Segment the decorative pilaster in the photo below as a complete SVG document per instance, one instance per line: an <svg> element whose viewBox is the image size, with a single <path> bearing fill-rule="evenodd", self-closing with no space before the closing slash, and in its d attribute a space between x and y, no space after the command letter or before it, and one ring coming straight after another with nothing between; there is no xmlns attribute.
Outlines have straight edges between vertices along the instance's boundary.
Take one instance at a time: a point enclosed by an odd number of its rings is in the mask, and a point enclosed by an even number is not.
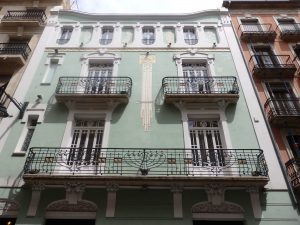
<svg viewBox="0 0 300 225"><path fill-rule="evenodd" d="M155 56L151 55L147 54L145 55L140 56L140 65L141 63L143 67L142 80L142 86L141 105L140 116L142 120L142 124L144 128L144 131L149 131L149 130L151 123L152 114L153 110L152 89L152 64L154 64L156 60Z"/></svg>
<svg viewBox="0 0 300 225"><path fill-rule="evenodd" d="M209 184L211 185L207 185L206 191L208 198L208 202L211 202L212 205L221 205L224 201L224 194L225 190L223 186L215 184Z"/></svg>
<svg viewBox="0 0 300 225"><path fill-rule="evenodd" d="M109 184L107 187L107 202L106 213L106 217L114 217L115 213L116 201L116 193L119 188L117 184Z"/></svg>
<svg viewBox="0 0 300 225"><path fill-rule="evenodd" d="M259 189L258 187L253 186L246 189L248 190L246 191L250 193L250 197L252 206L253 213L255 218L261 218L262 212L261 206L260 202Z"/></svg>
<svg viewBox="0 0 300 225"><path fill-rule="evenodd" d="M67 200L69 204L77 204L78 201L82 199L82 193L84 192L85 186L84 184L78 183L68 183L65 185L66 189L66 200Z"/></svg>
<svg viewBox="0 0 300 225"><path fill-rule="evenodd" d="M181 218L183 217L182 202L182 197L183 187L179 186L175 186L171 188L171 192L173 193L173 200L174 214L174 218Z"/></svg>
<svg viewBox="0 0 300 225"><path fill-rule="evenodd" d="M36 214L40 199L41 193L41 191L45 189L45 187L43 183L36 183L32 185L32 192L31 199L27 213L27 216L30 217L34 217Z"/></svg>

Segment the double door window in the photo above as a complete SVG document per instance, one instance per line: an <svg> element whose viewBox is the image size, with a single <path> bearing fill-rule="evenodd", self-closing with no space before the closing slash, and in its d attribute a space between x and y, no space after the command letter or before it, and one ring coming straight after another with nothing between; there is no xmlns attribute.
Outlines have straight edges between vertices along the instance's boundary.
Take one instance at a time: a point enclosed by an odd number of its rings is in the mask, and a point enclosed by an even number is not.
<svg viewBox="0 0 300 225"><path fill-rule="evenodd" d="M261 68L276 68L280 66L281 64L279 61L278 57L276 56L270 46L265 46L263 47L253 47L254 54L256 61L257 65Z"/></svg>
<svg viewBox="0 0 300 225"><path fill-rule="evenodd" d="M104 93L110 93L110 79L112 76L113 68L113 64L90 64L88 73L88 77L85 88L85 93L95 94Z"/></svg>
<svg viewBox="0 0 300 225"><path fill-rule="evenodd" d="M207 67L206 63L202 63L198 64L184 64L182 65L183 71L183 75L186 82L186 86L185 89L186 92L199 93L208 93L211 91L212 83L212 79L209 79L208 74Z"/></svg>
<svg viewBox="0 0 300 225"><path fill-rule="evenodd" d="M189 119L188 123L189 127L190 141L193 161L193 165L196 166L208 167L217 166L225 166L225 159L223 149L222 151L223 145L221 135L221 129L219 125L219 120L213 119Z"/></svg>

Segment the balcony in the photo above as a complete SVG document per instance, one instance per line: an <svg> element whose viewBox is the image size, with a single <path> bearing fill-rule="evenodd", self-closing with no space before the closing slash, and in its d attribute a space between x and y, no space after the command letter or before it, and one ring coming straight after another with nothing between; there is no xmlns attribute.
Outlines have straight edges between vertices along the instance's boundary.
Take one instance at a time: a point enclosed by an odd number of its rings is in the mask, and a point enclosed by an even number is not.
<svg viewBox="0 0 300 225"><path fill-rule="evenodd" d="M64 77L60 77L56 90L55 96L57 101L66 103L73 102L79 105L82 104L89 104L102 103L106 104L117 103L128 103L131 92L132 82L131 78L127 77Z"/></svg>
<svg viewBox="0 0 300 225"><path fill-rule="evenodd" d="M297 69L295 65L289 55L271 55L265 54L267 55L259 54L255 54L253 55L252 55L249 61L249 67L251 68L253 76L257 77L258 78L282 78L280 79L289 78L293 78Z"/></svg>
<svg viewBox="0 0 300 225"><path fill-rule="evenodd" d="M229 103L234 103L238 101L239 95L239 90L236 78L232 76L225 76L223 77L164 77L162 83L163 91L166 103L182 102L191 103L213 103L219 102L224 100Z"/></svg>
<svg viewBox="0 0 300 225"><path fill-rule="evenodd" d="M283 24L279 24L276 29L279 32L280 36L281 39L288 42L298 42L300 39L300 23L285 23Z"/></svg>
<svg viewBox="0 0 300 225"><path fill-rule="evenodd" d="M292 159L291 159L285 163L287 171L288 176L291 184L295 191L300 191L300 159L298 158L294 158Z"/></svg>
<svg viewBox="0 0 300 225"><path fill-rule="evenodd" d="M274 41L276 37L276 33L273 29L271 24L241 24L238 28L238 34L243 41L248 42L272 42Z"/></svg>
<svg viewBox="0 0 300 225"><path fill-rule="evenodd" d="M34 9L36 10L20 10L8 11L4 16L1 21L1 25L2 24L6 26L39 26L44 25L47 19L44 10L40 10Z"/></svg>
<svg viewBox="0 0 300 225"><path fill-rule="evenodd" d="M280 99L275 99L269 98L266 102L264 106L265 110L265 112L271 124L273 124L282 127L300 127L300 98Z"/></svg>
<svg viewBox="0 0 300 225"><path fill-rule="evenodd" d="M63 148L43 147L41 148L31 148L28 154L25 164L23 177L25 182L29 184L37 181L41 181L48 185L63 184L66 179L80 182L84 182L89 185L104 185L108 182L112 181L117 183L121 186L169 186L177 182L187 187L202 186L214 182L236 187L251 185L252 184L264 186L268 181L268 171L264 156L263 151L258 149L170 149L128 148Z"/></svg>
<svg viewBox="0 0 300 225"><path fill-rule="evenodd" d="M31 51L31 50L27 43L0 43L0 65L5 65L5 69L9 69L10 68L14 73L15 68L19 66L23 66L25 64L28 57ZM11 71L6 71L9 72Z"/></svg>

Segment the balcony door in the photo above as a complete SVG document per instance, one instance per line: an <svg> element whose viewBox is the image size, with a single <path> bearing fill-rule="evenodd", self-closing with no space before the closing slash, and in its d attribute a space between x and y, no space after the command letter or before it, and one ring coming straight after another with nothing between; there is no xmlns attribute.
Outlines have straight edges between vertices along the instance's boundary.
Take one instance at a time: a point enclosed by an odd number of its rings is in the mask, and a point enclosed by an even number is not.
<svg viewBox="0 0 300 225"><path fill-rule="evenodd" d="M260 47L255 46L254 48L253 46L253 50L255 57L257 65L261 68L275 68L279 66L280 64L276 56L270 46L258 46Z"/></svg>
<svg viewBox="0 0 300 225"><path fill-rule="evenodd" d="M292 88L289 82L267 82L266 85L267 90L271 100L271 107L276 111L277 115L289 115L298 114L300 107Z"/></svg>
<svg viewBox="0 0 300 225"><path fill-rule="evenodd" d="M106 94L110 93L110 78L112 77L113 69L113 64L111 63L105 63L107 64L101 63L103 64L100 63L96 64L90 64L89 67L88 76L85 88L85 93L92 94Z"/></svg>
<svg viewBox="0 0 300 225"><path fill-rule="evenodd" d="M258 20L259 19L244 19L242 20L241 21L243 26L242 29L243 27L243 32L259 32L263 31L263 29Z"/></svg>
<svg viewBox="0 0 300 225"><path fill-rule="evenodd" d="M223 146L224 144L222 140L221 133L221 128L218 120L214 119L189 119L188 123L189 127L190 140L192 159L193 166L198 167L201 169L205 169L209 173L216 170L216 168L225 166L225 155L223 151Z"/></svg>
<svg viewBox="0 0 300 225"><path fill-rule="evenodd" d="M70 148L66 150L62 156L62 164L70 170L70 172L76 172L84 174L95 174L99 168L97 167L99 159L101 152L103 138L104 128L105 121L101 119L75 119L74 124L71 141L70 144Z"/></svg>
<svg viewBox="0 0 300 225"><path fill-rule="evenodd" d="M183 70L183 74L185 82L185 92L190 93L210 93L211 89L211 83L209 78L208 80L208 76L207 65L206 63L190 63L188 64L186 63L182 65Z"/></svg>

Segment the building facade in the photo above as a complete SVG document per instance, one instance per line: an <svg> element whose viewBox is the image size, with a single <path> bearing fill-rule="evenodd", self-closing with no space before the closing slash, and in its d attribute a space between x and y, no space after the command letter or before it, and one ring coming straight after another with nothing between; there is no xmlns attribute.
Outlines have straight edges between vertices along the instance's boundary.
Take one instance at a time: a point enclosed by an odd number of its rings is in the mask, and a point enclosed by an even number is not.
<svg viewBox="0 0 300 225"><path fill-rule="evenodd" d="M224 1L223 5L227 6L232 19L232 24L234 28L242 50L244 57L249 69L250 73L267 120L269 124L269 129L276 144L276 149L291 189L293 190L292 195L299 207L300 174L299 173L299 156L300 152L299 143L299 121L300 115L299 106L299 55L300 28L299 23L300 19L299 14L299 2L295 1L231 1L233 2Z"/></svg>
<svg viewBox="0 0 300 225"><path fill-rule="evenodd" d="M129 15L91 14L65 10L53 10L39 42L24 73L26 81L20 83L14 97L23 102L27 102L27 107L20 119L18 109L10 104L7 110L11 117L2 120L0 132L1 185L0 189L1 221L19 224L177 224L269 224L300 224L297 212L293 207L265 122L249 78L244 73L246 66L231 52L237 45L227 12L222 10L211 10L187 15Z"/></svg>
<svg viewBox="0 0 300 225"><path fill-rule="evenodd" d="M52 1L48 0L35 1L31 0L26 0L22 1L16 0L14 1L4 0L0 2L0 20L1 18L0 27L0 86L2 91L0 91L0 101L1 105L7 107L10 101L6 94L1 95L4 90L9 96L13 95L21 79L30 58L37 44L47 22L47 18L49 15L50 9L56 6L61 6L67 9L70 7L69 1L65 0L56 0Z"/></svg>

